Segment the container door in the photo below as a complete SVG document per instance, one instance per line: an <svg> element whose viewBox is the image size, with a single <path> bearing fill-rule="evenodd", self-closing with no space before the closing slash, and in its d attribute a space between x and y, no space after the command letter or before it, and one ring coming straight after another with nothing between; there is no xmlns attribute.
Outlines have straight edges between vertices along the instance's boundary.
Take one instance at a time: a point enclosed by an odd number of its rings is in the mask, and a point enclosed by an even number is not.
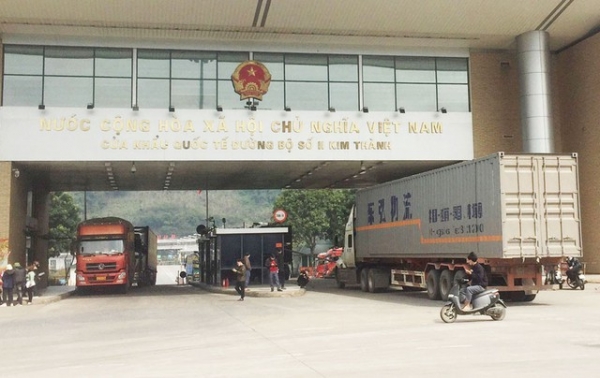
<svg viewBox="0 0 600 378"><path fill-rule="evenodd" d="M542 237L539 222L539 213L540 209L538 196L539 180L538 166L535 156L505 156L501 159L500 168L502 187L502 195L505 218L503 236L505 245L504 252L504 258L523 257L534 257L539 255L539 242Z"/></svg>
<svg viewBox="0 0 600 378"><path fill-rule="evenodd" d="M562 256L582 256L581 241L581 234L577 158L569 156L543 156L539 158L540 172L540 222L545 238L542 242L543 250L543 256L557 257Z"/></svg>
<svg viewBox="0 0 600 378"><path fill-rule="evenodd" d="M581 241L577 161L574 157L563 155L528 155L524 156L504 156L501 167L505 219L504 234L505 248L504 257L555 257L568 255L581 256Z"/></svg>

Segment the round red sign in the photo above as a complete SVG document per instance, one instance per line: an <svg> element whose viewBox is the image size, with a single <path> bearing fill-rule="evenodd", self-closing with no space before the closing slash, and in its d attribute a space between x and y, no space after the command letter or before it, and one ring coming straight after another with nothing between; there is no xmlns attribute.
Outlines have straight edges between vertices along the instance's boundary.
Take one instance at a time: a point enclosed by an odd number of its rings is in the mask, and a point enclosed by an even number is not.
<svg viewBox="0 0 600 378"><path fill-rule="evenodd" d="M282 223L286 221L287 219L287 213L285 210L281 209L276 209L273 215L275 222L280 223Z"/></svg>

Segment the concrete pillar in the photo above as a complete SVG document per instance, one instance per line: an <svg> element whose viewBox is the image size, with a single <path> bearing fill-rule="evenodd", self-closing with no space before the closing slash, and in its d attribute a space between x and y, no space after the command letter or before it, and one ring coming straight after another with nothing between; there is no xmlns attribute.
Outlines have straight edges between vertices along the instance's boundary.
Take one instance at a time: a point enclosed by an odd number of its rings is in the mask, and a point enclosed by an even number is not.
<svg viewBox="0 0 600 378"><path fill-rule="evenodd" d="M523 151L529 153L554 153L554 144L550 84L550 54L548 46L548 33L543 31L531 31L520 35L516 38L519 73L522 135L523 139Z"/></svg>

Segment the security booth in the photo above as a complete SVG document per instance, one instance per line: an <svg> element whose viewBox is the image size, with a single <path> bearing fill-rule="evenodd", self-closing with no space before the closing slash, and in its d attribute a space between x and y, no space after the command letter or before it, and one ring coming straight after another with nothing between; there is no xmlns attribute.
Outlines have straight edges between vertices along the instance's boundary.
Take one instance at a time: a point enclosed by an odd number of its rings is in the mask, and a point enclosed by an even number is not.
<svg viewBox="0 0 600 378"><path fill-rule="evenodd" d="M290 227L277 227L241 228L214 228L198 236L199 251L198 262L199 273L198 275L200 282L209 284L226 286L230 284L233 285L236 279L235 274L232 269L236 267L237 259L243 258L244 254L249 253L252 268L250 284L265 284L269 282L268 275L268 270L265 266L266 259L271 255L282 249L284 254L284 266L279 268L286 272L286 278L289 278L289 273L292 269L292 233Z"/></svg>

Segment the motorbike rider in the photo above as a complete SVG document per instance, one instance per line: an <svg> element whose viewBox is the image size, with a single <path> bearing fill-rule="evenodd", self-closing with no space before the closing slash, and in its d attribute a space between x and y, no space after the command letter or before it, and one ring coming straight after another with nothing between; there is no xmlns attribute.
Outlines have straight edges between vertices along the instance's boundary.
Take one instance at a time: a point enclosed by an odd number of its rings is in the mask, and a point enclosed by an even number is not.
<svg viewBox="0 0 600 378"><path fill-rule="evenodd" d="M571 281L576 281L579 273L582 268L582 266L578 259L568 256L567 255L566 260L568 267L567 272L566 270L567 277L571 279Z"/></svg>
<svg viewBox="0 0 600 378"><path fill-rule="evenodd" d="M487 286L487 277L484 269L482 265L478 263L478 257L474 252L470 252L467 258L467 262L471 268L465 268L466 273L470 277L469 281L469 285L462 289L461 288L461 293L465 298L463 309L465 311L469 311L473 309L471 303L473 295L483 292Z"/></svg>

